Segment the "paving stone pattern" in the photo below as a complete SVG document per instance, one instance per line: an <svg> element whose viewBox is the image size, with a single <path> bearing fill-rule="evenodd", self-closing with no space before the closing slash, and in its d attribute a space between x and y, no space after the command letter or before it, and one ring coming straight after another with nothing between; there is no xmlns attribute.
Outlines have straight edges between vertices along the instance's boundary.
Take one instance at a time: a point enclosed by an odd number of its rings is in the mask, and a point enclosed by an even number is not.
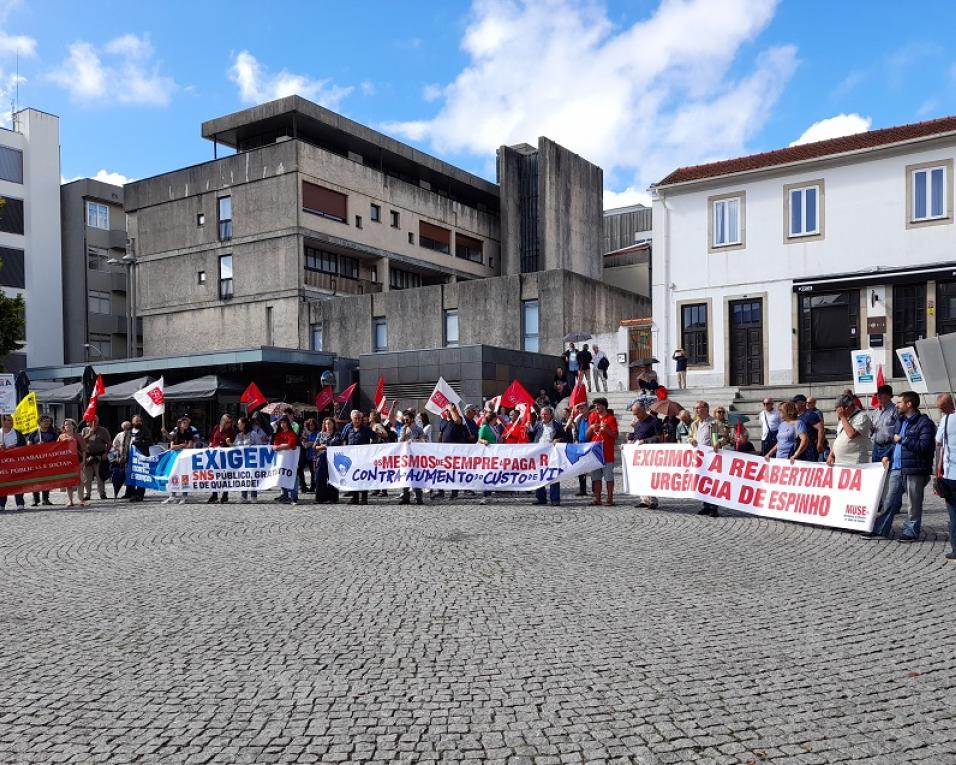
<svg viewBox="0 0 956 765"><path fill-rule="evenodd" d="M635 509L633 497L617 508L591 508L578 498L560 508L531 507L526 497L502 497L483 507L471 496L456 504L398 507L394 495L368 506L186 505L96 503L93 508L0 513L0 763L274 763L346 762L649 763L955 763L956 755L956 565L943 561L945 517L937 500L920 543L864 542L856 535L732 514L716 519L698 517L691 503L664 501L659 511Z"/></svg>

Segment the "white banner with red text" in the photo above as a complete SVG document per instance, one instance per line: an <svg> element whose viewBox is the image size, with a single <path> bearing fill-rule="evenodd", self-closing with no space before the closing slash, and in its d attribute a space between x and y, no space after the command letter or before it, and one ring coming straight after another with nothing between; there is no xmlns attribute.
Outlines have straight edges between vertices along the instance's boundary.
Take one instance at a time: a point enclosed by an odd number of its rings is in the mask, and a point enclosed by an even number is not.
<svg viewBox="0 0 956 765"><path fill-rule="evenodd" d="M297 449L277 451L273 446L260 445L223 448L189 449L163 452L157 456L143 456L134 448L130 449L126 473L126 484L164 492L213 492L235 490L257 491L278 488L291 489L295 487L299 455Z"/></svg>
<svg viewBox="0 0 956 765"><path fill-rule="evenodd" d="M603 465L601 443L492 445L415 442L376 445L328 447L329 481L340 490L373 490L387 488L404 488L491 491L531 490L597 469Z"/></svg>
<svg viewBox="0 0 956 765"><path fill-rule="evenodd" d="M828 466L824 463L805 462L773 459L768 461L761 457L729 450L715 450L684 445L629 445L622 446L625 491L630 495L695 499L758 516L868 532L872 530L881 495L885 471L880 463Z"/></svg>

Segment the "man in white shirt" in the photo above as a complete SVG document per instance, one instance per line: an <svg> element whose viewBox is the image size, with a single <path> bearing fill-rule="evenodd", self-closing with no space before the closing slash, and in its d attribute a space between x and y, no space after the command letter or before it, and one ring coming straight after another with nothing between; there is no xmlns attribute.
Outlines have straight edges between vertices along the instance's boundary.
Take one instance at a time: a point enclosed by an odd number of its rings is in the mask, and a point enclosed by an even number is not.
<svg viewBox="0 0 956 765"><path fill-rule="evenodd" d="M940 492L947 506L949 521L949 539L951 550L944 555L947 561L956 562L956 420L952 416L956 410L952 395L947 393L937 396L937 406L942 413L935 437L937 448L937 474L941 480Z"/></svg>
<svg viewBox="0 0 956 765"><path fill-rule="evenodd" d="M761 426L761 454L764 455L776 444L777 438L777 433L780 422L780 414L776 407L772 398L767 397L763 399L763 408L759 415Z"/></svg>
<svg viewBox="0 0 956 765"><path fill-rule="evenodd" d="M856 398L852 395L843 394L837 402L836 413L839 420L836 438L833 443L827 461L827 465L842 464L860 464L870 462L873 446L871 438L872 422L865 412L857 406Z"/></svg>
<svg viewBox="0 0 956 765"><path fill-rule="evenodd" d="M603 384L603 392L607 393L607 380L608 376L607 371L610 364L606 354L596 345L592 345L593 356L592 363L592 371L594 379L594 388L595 392L600 391Z"/></svg>

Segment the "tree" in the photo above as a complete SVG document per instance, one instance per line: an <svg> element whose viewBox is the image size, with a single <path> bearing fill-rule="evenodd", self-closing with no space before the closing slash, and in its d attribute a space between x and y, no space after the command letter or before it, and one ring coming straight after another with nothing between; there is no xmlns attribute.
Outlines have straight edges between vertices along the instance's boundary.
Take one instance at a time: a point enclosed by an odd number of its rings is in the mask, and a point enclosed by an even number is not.
<svg viewBox="0 0 956 765"><path fill-rule="evenodd" d="M22 296L18 295L12 298L0 293L0 360L5 361L8 354L21 348L25 333L25 303Z"/></svg>

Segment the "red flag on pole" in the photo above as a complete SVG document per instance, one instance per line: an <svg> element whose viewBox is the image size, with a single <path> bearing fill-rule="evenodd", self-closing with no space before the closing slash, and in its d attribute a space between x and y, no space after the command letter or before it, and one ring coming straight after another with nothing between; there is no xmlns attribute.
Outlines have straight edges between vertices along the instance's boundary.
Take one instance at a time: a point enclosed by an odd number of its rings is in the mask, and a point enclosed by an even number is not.
<svg viewBox="0 0 956 765"><path fill-rule="evenodd" d="M384 377L380 375L377 385L373 401L375 409L384 415L387 415L388 411L387 401L384 394Z"/></svg>
<svg viewBox="0 0 956 765"><path fill-rule="evenodd" d="M735 426L735 448L739 448L740 446L743 427L741 420L738 419Z"/></svg>
<svg viewBox="0 0 956 765"><path fill-rule="evenodd" d="M105 392L105 387L103 382L102 375L97 375L95 385L86 410L83 416L83 421L90 422L97 414L97 409L98 397Z"/></svg>
<svg viewBox="0 0 956 765"><path fill-rule="evenodd" d="M315 397L315 406L317 411L321 412L333 402L334 398L333 390L332 386L324 386Z"/></svg>
<svg viewBox="0 0 956 765"><path fill-rule="evenodd" d="M334 398L335 403L342 405L347 404L357 387L357 383L354 383L337 395Z"/></svg>
<svg viewBox="0 0 956 765"><path fill-rule="evenodd" d="M251 382L240 397L240 403L245 404L247 414L250 414L256 410L266 405L268 401L254 382Z"/></svg>
<svg viewBox="0 0 956 765"><path fill-rule="evenodd" d="M508 409L514 408L520 403L525 403L529 408L535 405L535 400L527 390L523 387L519 381L514 380L501 396L501 405Z"/></svg>
<svg viewBox="0 0 956 765"><path fill-rule="evenodd" d="M876 377L877 388L885 384L885 378L882 364L879 365ZM879 407L879 400L878 396L875 392L871 398L871 407L875 408Z"/></svg>
<svg viewBox="0 0 956 765"><path fill-rule="evenodd" d="M569 398L569 408L573 410L576 405L580 403L587 403L587 391L585 386L579 381L574 387Z"/></svg>

